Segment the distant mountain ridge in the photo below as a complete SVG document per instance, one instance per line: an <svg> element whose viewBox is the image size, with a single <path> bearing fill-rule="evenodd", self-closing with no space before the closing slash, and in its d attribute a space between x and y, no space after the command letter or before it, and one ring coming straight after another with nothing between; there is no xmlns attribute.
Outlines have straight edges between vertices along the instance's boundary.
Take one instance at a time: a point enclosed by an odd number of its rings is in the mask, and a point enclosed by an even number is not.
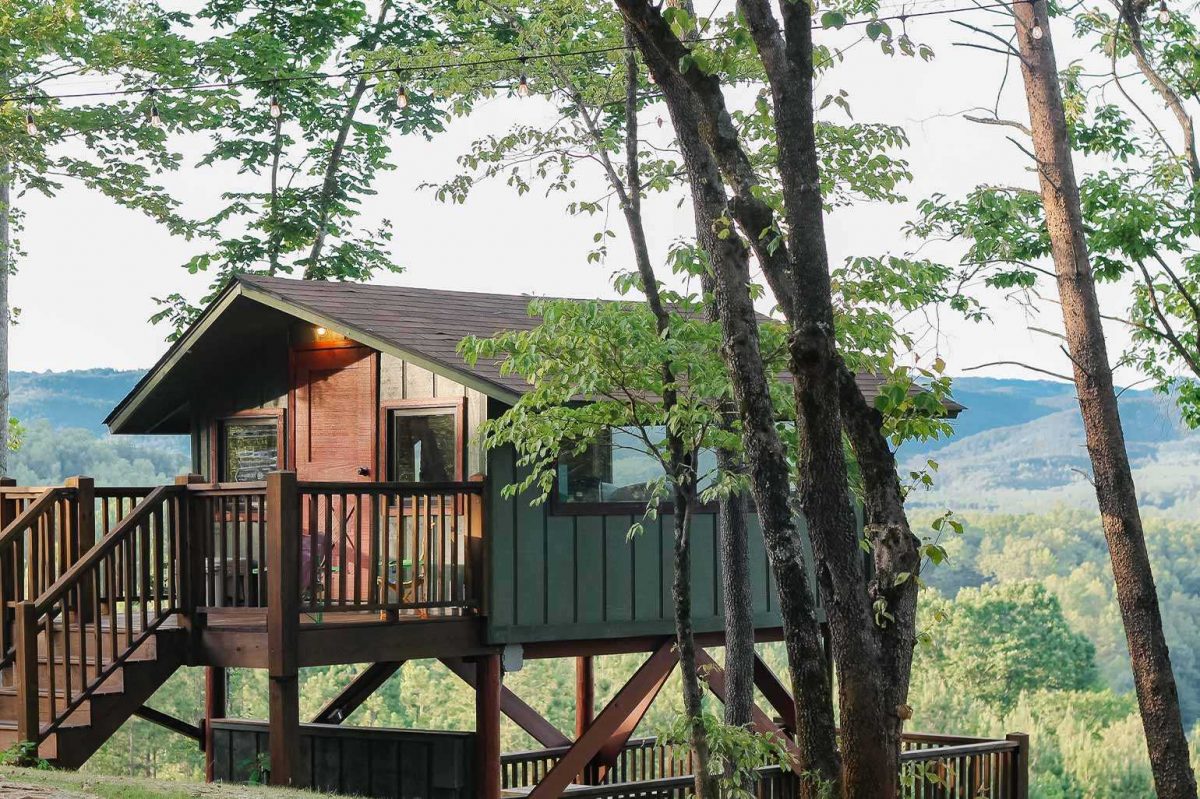
<svg viewBox="0 0 1200 799"><path fill-rule="evenodd" d="M967 407L955 423L956 435L942 441L905 445L899 455L906 469L918 469L930 458L938 462L937 487L933 492L911 494L910 503L917 506L1004 511L1044 511L1057 505L1094 507L1094 492L1088 480L1090 464L1073 386L1056 382L966 377L954 380L955 398ZM1185 428L1171 398L1147 390L1125 391L1119 399L1127 446L1143 507L1186 513L1200 507L1200 435Z"/></svg>
<svg viewBox="0 0 1200 799"><path fill-rule="evenodd" d="M938 462L937 487L933 492L913 492L909 503L916 507L1017 511L1043 511L1056 506L1094 507L1094 496L1086 477L1090 470L1079 413L1072 385L1051 381L961 377L954 380L955 398L967 408L954 423L956 434L945 440L906 444L899 454L905 470L920 468L930 457ZM1180 421L1170 398L1143 389L1123 392L1120 401L1127 442L1143 506L1173 513L1200 511L1200 435L1188 430ZM102 439L108 435L102 420L145 374L141 370L95 369L59 372L15 372L11 375L12 413L32 430L36 420L46 420L37 430L80 428ZM114 439L114 443L186 452L186 444L178 437L134 437Z"/></svg>

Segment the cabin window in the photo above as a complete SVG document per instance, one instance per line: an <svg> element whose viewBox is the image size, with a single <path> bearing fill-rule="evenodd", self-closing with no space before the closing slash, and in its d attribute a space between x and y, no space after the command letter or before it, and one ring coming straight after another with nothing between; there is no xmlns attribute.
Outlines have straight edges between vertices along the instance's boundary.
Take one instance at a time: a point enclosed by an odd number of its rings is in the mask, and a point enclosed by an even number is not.
<svg viewBox="0 0 1200 799"><path fill-rule="evenodd" d="M265 480L268 473L280 469L280 419L276 416L253 417L253 415L220 420L218 442L220 454L219 480L223 482L253 482Z"/></svg>
<svg viewBox="0 0 1200 799"><path fill-rule="evenodd" d="M441 405L411 405L386 409L387 423L388 460L387 479L400 482L454 482L462 479L462 463L463 437L461 403Z"/></svg>
<svg viewBox="0 0 1200 799"><path fill-rule="evenodd" d="M558 505L613 505L615 511L631 504L643 506L651 494L646 485L663 477L663 467L646 442L646 437L656 447L661 445L665 433L661 427L650 427L644 433L635 428L614 428L605 432L601 437L580 453L564 453L559 460L554 497ZM716 459L711 451L701 450L697 459L701 490L711 483Z"/></svg>

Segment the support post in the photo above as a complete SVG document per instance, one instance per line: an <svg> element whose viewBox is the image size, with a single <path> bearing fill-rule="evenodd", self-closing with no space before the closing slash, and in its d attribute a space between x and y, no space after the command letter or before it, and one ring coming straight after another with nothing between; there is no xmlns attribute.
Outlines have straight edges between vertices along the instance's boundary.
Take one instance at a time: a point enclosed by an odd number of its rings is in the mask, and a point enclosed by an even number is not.
<svg viewBox="0 0 1200 799"><path fill-rule="evenodd" d="M592 656L581 656L576 658L575 666L576 676L576 692L575 735L576 739L581 738L594 719L594 660Z"/></svg>
<svg viewBox="0 0 1200 799"><path fill-rule="evenodd" d="M24 601L17 605L15 633L15 673L17 697L17 737L20 742L37 742L40 736L37 635L38 637L37 620L34 602Z"/></svg>
<svg viewBox="0 0 1200 799"><path fill-rule="evenodd" d="M71 565L78 561L94 546L96 538L94 484L94 478L83 476L68 477L65 483L66 488L75 489L74 542L70 560ZM81 623L92 616L92 592L89 580L81 583L80 605L77 609Z"/></svg>
<svg viewBox="0 0 1200 799"><path fill-rule="evenodd" d="M211 529L211 520L206 521L204 517L204 503L195 499L185 488L190 485L202 483L204 479L199 473L176 476L175 484L184 488L181 498L179 548L180 572L182 576L181 605L182 626L188 631L187 657L189 666L201 663L199 655L204 617L198 610L205 603L205 566L206 560L205 529Z"/></svg>
<svg viewBox="0 0 1200 799"><path fill-rule="evenodd" d="M227 668L222 667L207 667L205 671L205 696L202 745L205 756L205 777L207 782L214 781L215 757L213 742L212 721L227 716L228 676Z"/></svg>
<svg viewBox="0 0 1200 799"><path fill-rule="evenodd" d="M1012 790L1012 799L1028 799L1029 793L1029 735L1022 733L1010 733L1006 735L1006 740L1015 742L1018 746L1013 759Z"/></svg>
<svg viewBox="0 0 1200 799"><path fill-rule="evenodd" d="M300 727L298 689L299 579L298 514L299 498L295 472L277 471L268 474L266 491L268 552L267 559L267 594L270 784L281 786L299 784L298 764Z"/></svg>
<svg viewBox="0 0 1200 799"><path fill-rule="evenodd" d="M477 793L479 799L500 799L500 727L501 663L499 654L482 656L476 662L476 771Z"/></svg>
<svg viewBox="0 0 1200 799"><path fill-rule="evenodd" d="M65 482L65 486L70 489L74 489L76 494L76 511L75 515L76 531L76 540L71 562L75 563L95 545L95 516L94 479L86 476L75 476L68 478Z"/></svg>

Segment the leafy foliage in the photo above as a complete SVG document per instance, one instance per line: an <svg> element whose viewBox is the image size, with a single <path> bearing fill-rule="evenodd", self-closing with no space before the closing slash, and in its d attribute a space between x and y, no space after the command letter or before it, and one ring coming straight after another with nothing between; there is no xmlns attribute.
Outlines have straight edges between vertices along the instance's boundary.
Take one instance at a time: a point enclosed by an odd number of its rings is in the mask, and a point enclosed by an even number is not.
<svg viewBox="0 0 1200 799"><path fill-rule="evenodd" d="M312 279L364 280L379 271L399 271L388 250L393 233L390 219L369 223L362 204L375 196L374 183L380 173L396 167L390 160L394 132L430 135L441 130L444 114L433 95L411 89L401 99L395 78L353 73L367 66L382 73L403 64L381 62L442 40L422 5L395 0L369 6L360 0L340 0L318 4L284 1L262 6L240 0L210 0L195 16L215 33L199 45L198 59L207 80L237 83L237 88L212 94L214 117L205 127L211 145L198 166L235 165L240 180L223 194L224 206L196 226L209 248L185 264L189 272L213 272L213 281L201 305L215 297L235 272L300 275ZM154 320L170 322L176 333L194 319L200 308L178 293L161 299ZM315 72L331 76L323 80L302 79Z"/></svg>

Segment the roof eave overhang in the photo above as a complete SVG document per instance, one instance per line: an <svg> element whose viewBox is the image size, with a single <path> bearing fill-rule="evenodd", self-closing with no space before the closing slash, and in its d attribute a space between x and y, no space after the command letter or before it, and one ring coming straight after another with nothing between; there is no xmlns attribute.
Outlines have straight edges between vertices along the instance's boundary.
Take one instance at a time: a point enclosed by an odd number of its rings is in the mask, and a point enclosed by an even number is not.
<svg viewBox="0 0 1200 799"><path fill-rule="evenodd" d="M466 369L458 368L409 349L305 305L283 298L251 283L235 279L222 295L215 300L198 319L109 415L104 421L114 435L121 433L133 415L150 394L188 354L192 347L211 327L238 297L243 297L345 336L360 343L459 382L486 395L510 404L516 403L520 396L517 392L480 377Z"/></svg>
<svg viewBox="0 0 1200 799"><path fill-rule="evenodd" d="M250 283L241 283L241 294L248 298L344 336L365 345L454 380L469 388L475 389L486 395L511 404L515 403L520 397L518 393L479 376L467 369L448 364L414 350L402 347L391 341L300 303L286 299Z"/></svg>

